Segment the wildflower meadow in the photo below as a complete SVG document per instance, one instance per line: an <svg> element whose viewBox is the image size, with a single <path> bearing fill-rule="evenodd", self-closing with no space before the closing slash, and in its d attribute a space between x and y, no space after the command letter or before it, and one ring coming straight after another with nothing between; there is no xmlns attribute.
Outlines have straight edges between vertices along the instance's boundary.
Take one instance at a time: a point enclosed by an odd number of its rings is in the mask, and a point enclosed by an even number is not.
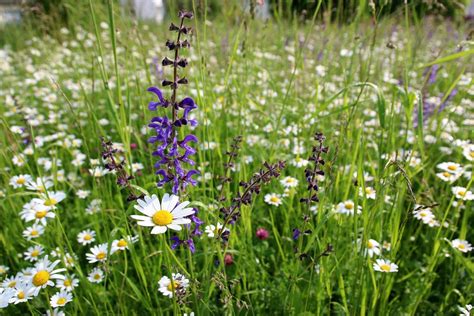
<svg viewBox="0 0 474 316"><path fill-rule="evenodd" d="M472 171L474 159L473 23L468 18L421 11L411 0L389 10L383 1L312 1L304 10L292 5L299 1L169 1L163 22L141 20L114 0L62 1L67 22L48 13L45 5L23 15L20 21L0 27L0 315L469 315L474 314L474 195ZM268 17L257 14L268 6ZM349 12L341 7L351 3Z"/></svg>

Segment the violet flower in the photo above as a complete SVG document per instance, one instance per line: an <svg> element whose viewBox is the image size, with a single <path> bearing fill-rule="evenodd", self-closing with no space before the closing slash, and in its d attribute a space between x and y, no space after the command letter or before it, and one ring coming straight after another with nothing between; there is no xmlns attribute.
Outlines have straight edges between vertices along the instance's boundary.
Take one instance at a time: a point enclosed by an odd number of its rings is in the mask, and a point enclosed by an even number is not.
<svg viewBox="0 0 474 316"><path fill-rule="evenodd" d="M188 63L186 59L179 56L180 49L191 47L187 40L181 41L182 36L190 33L192 29L184 26L184 20L193 16L191 12L180 12L179 16L181 20L179 27L172 23L169 29L178 33L176 41L167 41L166 45L169 49L174 51L174 59L164 58L162 62L163 67L169 66L173 67L173 80L162 80L162 86L169 86L172 90L172 94L170 98L165 98L162 91L156 87L150 87L148 91L154 93L159 100L150 102L148 106L149 110L155 111L160 107L164 109L172 107L172 117L166 115L153 117L148 127L155 129L156 135L149 138L148 143L156 143L156 149L152 154L160 159L155 163L156 173L162 177L156 184L161 187L168 183L172 183L172 194L177 194L185 189L188 184L194 185L198 182L191 177L200 173L195 169L185 170L184 163L192 166L196 163L192 160L191 156L195 154L196 150L190 146L190 143L197 143L198 139L195 135L189 134L182 139L178 138L178 129L186 125L197 126L197 121L189 117L190 112L198 107L192 98L186 97L178 102L177 99L177 90L180 85L189 83L186 78L179 78L178 73L178 68L185 68Z"/></svg>

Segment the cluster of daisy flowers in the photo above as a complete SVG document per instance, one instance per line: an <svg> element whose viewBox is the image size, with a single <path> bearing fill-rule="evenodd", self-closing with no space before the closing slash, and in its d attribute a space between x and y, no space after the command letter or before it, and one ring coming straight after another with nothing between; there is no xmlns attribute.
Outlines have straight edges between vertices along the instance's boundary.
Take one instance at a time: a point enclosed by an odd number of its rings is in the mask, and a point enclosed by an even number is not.
<svg viewBox="0 0 474 316"><path fill-rule="evenodd" d="M13 276L5 278L1 284L0 293L0 308L4 308L11 304L15 304L24 303L38 296L41 290L50 287L56 288L58 291L50 297L49 305L57 312L56 308L64 307L67 303L71 302L73 298L72 292L79 282L74 274L66 274L66 268L56 268L60 264L60 260L50 261L47 255L39 260L31 267L25 269Z"/></svg>
<svg viewBox="0 0 474 316"><path fill-rule="evenodd" d="M268 205L275 206L280 206L283 202L283 198L295 193L299 182L296 178L289 176L286 177L280 180L280 182L283 187L283 193L269 193L264 196L264 200Z"/></svg>
<svg viewBox="0 0 474 316"><path fill-rule="evenodd" d="M16 304L25 302L37 296L42 288L55 287L60 291L50 297L50 307L55 308L62 307L72 300L72 290L78 286L79 281L74 274L66 270L74 268L77 257L58 248L53 251L49 255L45 255L45 248L36 241L44 234L49 222L55 218L59 203L65 199L66 195L61 191L47 191L55 185L51 179L38 177L35 181L31 175L21 174L10 179L10 185L17 190L24 188L30 191L34 191L37 197L24 204L19 215L26 224L32 224L23 231L23 236L29 241L35 241L34 245L30 246L23 254L24 259L29 262L34 263L33 267L27 268L13 276L6 276L0 287L1 308L5 308L10 304ZM110 245L106 243L92 247L86 257L89 263L104 263L108 256L118 251L127 249L129 244L136 242L137 237L126 237L121 239L112 241ZM77 235L78 244L87 245L94 242L96 234L93 230L84 230ZM102 268L96 267L88 274L88 280L93 283L99 283L105 278ZM100 200L93 200L89 206L91 212L100 205ZM2 274L6 274L9 269L2 265ZM55 269L61 262L66 268ZM53 262L48 259L51 257L59 258Z"/></svg>
<svg viewBox="0 0 474 316"><path fill-rule="evenodd" d="M375 256L381 256L384 249L388 253L391 249L391 244L385 241L382 244L377 241L373 239L368 239L366 243L365 247L363 247L365 255L371 258ZM387 259L377 258L373 264L373 269L376 271L386 273L394 272L398 272L398 265L394 263ZM359 242L360 244L360 239Z"/></svg>
<svg viewBox="0 0 474 316"><path fill-rule="evenodd" d="M60 191L48 191L53 185L53 181L47 178L42 178L38 177L35 181L31 175L23 174L21 175L15 176L10 179L10 185L15 189L25 188L30 191L34 191L38 197L31 199L30 202L24 204L20 216L23 221L27 224L32 224L23 231L23 236L28 240L38 239L44 232L48 222L56 217L57 204L64 200L66 196L64 192Z"/></svg>

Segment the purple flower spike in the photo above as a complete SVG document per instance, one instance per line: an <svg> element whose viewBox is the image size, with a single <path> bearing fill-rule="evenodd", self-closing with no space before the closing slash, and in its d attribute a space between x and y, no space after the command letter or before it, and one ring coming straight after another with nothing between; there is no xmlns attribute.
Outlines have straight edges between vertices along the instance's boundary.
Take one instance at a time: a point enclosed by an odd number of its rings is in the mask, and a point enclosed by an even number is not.
<svg viewBox="0 0 474 316"><path fill-rule="evenodd" d="M174 59L166 57L162 60L162 67L173 67L173 78L165 79L163 77L162 85L171 88L172 92L170 98L165 98L162 91L156 87L151 87L146 90L153 93L157 96L158 101L149 102L148 109L155 112L159 106L164 109L170 108L165 115L154 117L148 126L153 129L156 134L149 138L148 142L156 146L152 154L158 158L154 165L157 170L156 174L160 176L160 180L157 183L158 186L171 185L173 194L177 195L186 188L189 184L196 185L196 180L192 179L193 175L199 174L198 170L186 170L186 165L194 166L195 162L191 159L196 153L196 149L192 148L189 144L198 142L197 137L191 134L186 136L181 140L178 138L180 134L179 129L189 125L192 126L197 126L197 120L189 118L190 112L198 107L195 102L191 97L186 97L179 102L177 98L177 90L179 86L188 83L188 79L178 76L178 69L185 68L188 64L187 59L180 57L180 52L183 49L190 47L190 42L181 38L190 33L192 29L183 25L185 19L192 17L192 13L186 12L180 15L181 21L180 26L171 23L170 30L178 33L176 41L167 40L166 46L170 49L174 51Z"/></svg>

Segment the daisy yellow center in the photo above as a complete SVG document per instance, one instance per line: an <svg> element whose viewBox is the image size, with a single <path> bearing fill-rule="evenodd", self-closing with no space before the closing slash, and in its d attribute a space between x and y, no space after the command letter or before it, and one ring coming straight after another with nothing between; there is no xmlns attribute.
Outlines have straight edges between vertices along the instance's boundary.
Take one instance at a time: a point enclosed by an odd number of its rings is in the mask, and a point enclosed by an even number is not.
<svg viewBox="0 0 474 316"><path fill-rule="evenodd" d="M457 168L457 166L453 165L449 165L448 168L448 170L455 171Z"/></svg>
<svg viewBox="0 0 474 316"><path fill-rule="evenodd" d="M153 223L159 226L165 226L171 224L173 219L173 215L168 211L164 210L159 210L153 215L152 219Z"/></svg>
<svg viewBox="0 0 474 316"><path fill-rule="evenodd" d="M40 251L36 249L31 252L31 257L37 257L40 253Z"/></svg>
<svg viewBox="0 0 474 316"><path fill-rule="evenodd" d="M372 193L372 189L370 188L366 188L365 190L366 194L371 194Z"/></svg>
<svg viewBox="0 0 474 316"><path fill-rule="evenodd" d="M458 247L459 249L464 250L465 249L465 245L463 244L459 244Z"/></svg>
<svg viewBox="0 0 474 316"><path fill-rule="evenodd" d="M50 198L48 199L44 202L45 207L46 206L52 206L58 203L56 199L52 198Z"/></svg>
<svg viewBox="0 0 474 316"><path fill-rule="evenodd" d="M122 239L118 241L117 246L120 247L126 247L128 245L126 241L123 239Z"/></svg>
<svg viewBox="0 0 474 316"><path fill-rule="evenodd" d="M429 214L426 212L421 212L420 215L421 217L425 217Z"/></svg>
<svg viewBox="0 0 474 316"><path fill-rule="evenodd" d="M32 230L30 233L31 236L38 236L38 234L39 234L37 230Z"/></svg>
<svg viewBox="0 0 474 316"><path fill-rule="evenodd" d="M100 274L95 274L94 277L95 280L99 280L101 278Z"/></svg>
<svg viewBox="0 0 474 316"><path fill-rule="evenodd" d="M32 281L33 285L37 287L41 286L45 284L49 281L50 277L50 273L48 271L44 270L40 270L34 275Z"/></svg>
<svg viewBox="0 0 474 316"><path fill-rule="evenodd" d="M20 299L24 299L25 297L25 293L23 291L19 291L17 294L17 298Z"/></svg>
<svg viewBox="0 0 474 316"><path fill-rule="evenodd" d="M46 216L47 214L47 210L40 210L42 211L37 211L35 215L36 218L39 219L40 219Z"/></svg>
<svg viewBox="0 0 474 316"><path fill-rule="evenodd" d="M444 172L443 175L444 177L448 177L451 175L447 172Z"/></svg>
<svg viewBox="0 0 474 316"><path fill-rule="evenodd" d="M70 286L72 284L71 281L72 280L67 279L63 281L65 282L63 283L65 287L66 286Z"/></svg>
<svg viewBox="0 0 474 316"><path fill-rule="evenodd" d="M457 192L459 193L458 194L461 196L465 196L466 192L467 191L461 190Z"/></svg>
<svg viewBox="0 0 474 316"><path fill-rule="evenodd" d="M66 304L66 298L62 297L57 300L57 305L62 305Z"/></svg>
<svg viewBox="0 0 474 316"><path fill-rule="evenodd" d="M105 252L101 252L97 254L96 257L98 260L102 260L105 259L106 255L106 254Z"/></svg>
<svg viewBox="0 0 474 316"><path fill-rule="evenodd" d="M86 234L84 237L84 240L88 241L92 239L92 236L90 234Z"/></svg>
<svg viewBox="0 0 474 316"><path fill-rule="evenodd" d="M471 151L470 153L470 157L474 158L474 151Z"/></svg>
<svg viewBox="0 0 474 316"><path fill-rule="evenodd" d="M180 284L178 281L171 281L167 287L168 290L171 291L172 291L178 288Z"/></svg>
<svg viewBox="0 0 474 316"><path fill-rule="evenodd" d="M275 203L279 202L279 198L275 196L274 196L270 198L270 201Z"/></svg>
<svg viewBox="0 0 474 316"><path fill-rule="evenodd" d="M17 282L15 281L11 281L8 285L9 288L11 288L15 287Z"/></svg>
<svg viewBox="0 0 474 316"><path fill-rule="evenodd" d="M45 187L42 185L41 185L37 187L37 190L40 192L45 192Z"/></svg>
<svg viewBox="0 0 474 316"><path fill-rule="evenodd" d="M370 241L368 241L368 245L367 245L369 249L373 248L374 246L372 242Z"/></svg>
<svg viewBox="0 0 474 316"><path fill-rule="evenodd" d="M391 270L391 266L387 264L383 264L381 265L380 266L381 270L386 271L384 272L389 272Z"/></svg>
<svg viewBox="0 0 474 316"><path fill-rule="evenodd" d="M16 180L16 183L22 185L26 182L25 178L21 178L23 177L19 178Z"/></svg>
<svg viewBox="0 0 474 316"><path fill-rule="evenodd" d="M347 201L344 205L346 209L353 209L354 205L353 203L348 202Z"/></svg>

